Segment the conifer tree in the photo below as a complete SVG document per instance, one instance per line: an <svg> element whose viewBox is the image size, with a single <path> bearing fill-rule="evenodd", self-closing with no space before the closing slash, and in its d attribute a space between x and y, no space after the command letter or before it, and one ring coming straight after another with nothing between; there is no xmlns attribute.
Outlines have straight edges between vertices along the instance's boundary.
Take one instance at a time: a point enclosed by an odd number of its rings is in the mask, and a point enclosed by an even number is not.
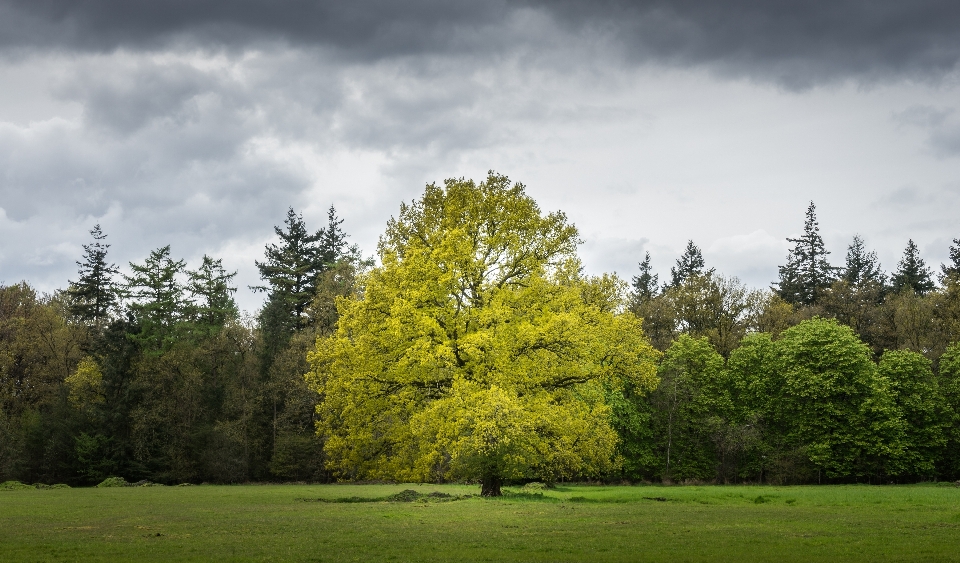
<svg viewBox="0 0 960 563"><path fill-rule="evenodd" d="M83 261L77 261L79 277L76 282L70 282L68 293L71 299L70 308L71 314L98 327L102 326L109 316L110 310L117 304L117 289L113 278L118 272L116 265L107 262L106 257L110 245L103 242L106 238L98 223L90 232L94 242L83 245L84 253Z"/></svg>
<svg viewBox="0 0 960 563"><path fill-rule="evenodd" d="M919 255L919 250L913 240L909 239L908 244L891 280L893 290L898 293L906 288L910 288L918 295L925 295L935 288L932 276L932 272Z"/></svg>
<svg viewBox="0 0 960 563"><path fill-rule="evenodd" d="M179 278L184 273L185 260L174 261L170 256L170 246L168 245L151 252L143 264L130 263L132 275L123 275L126 281L125 296L133 300L128 306L143 330L135 339L144 343L146 348L156 351L166 349L175 339L175 327L183 318L186 303L184 293L184 288Z"/></svg>
<svg viewBox="0 0 960 563"><path fill-rule="evenodd" d="M855 235L852 242L848 248L846 256L846 263L841 277L852 286L859 287L878 285L882 286L885 282L885 275L882 271L876 253L872 251L867 251L863 240L859 235Z"/></svg>
<svg viewBox="0 0 960 563"><path fill-rule="evenodd" d="M316 291L317 278L324 268L324 257L321 252L320 241L324 239L325 233L322 229L314 233L308 232L302 217L290 207L285 221L286 230L274 226L275 232L280 239L280 245L268 244L265 249L266 260L262 262L255 262L261 276L269 285L251 287L255 290L269 292L268 300L271 306L271 315L275 316L280 312L288 318L291 329L298 330L305 326L307 319L305 312Z"/></svg>
<svg viewBox="0 0 960 563"><path fill-rule="evenodd" d="M658 274L654 274L652 270L650 253L646 251L644 260L639 263L640 274L632 277L632 283L633 293L632 298L634 303L638 304L646 302L656 297L659 291L659 278Z"/></svg>
<svg viewBox="0 0 960 563"><path fill-rule="evenodd" d="M683 255L676 262L676 266L671 268L671 278L670 287L678 287L688 278L695 275L703 275L705 265L701 250L689 239ZM705 273L713 273L715 269L711 269Z"/></svg>
<svg viewBox="0 0 960 563"><path fill-rule="evenodd" d="M201 266L197 270L187 272L189 280L186 288L193 298L195 302L191 305L193 320L206 329L213 330L221 328L231 319L235 318L238 314L238 309L232 294L237 290L230 286L232 279L236 276L236 272L227 273L222 264L222 260L203 255Z"/></svg>
<svg viewBox="0 0 960 563"><path fill-rule="evenodd" d="M952 277L956 278L956 277L960 276L960 238L956 238L952 240L953 244L949 247L949 263L941 265L941 279L942 283L946 284L947 280Z"/></svg>
<svg viewBox="0 0 960 563"><path fill-rule="evenodd" d="M830 285L835 278L835 269L825 258L829 254L820 235L815 206L811 200L806 213L804 232L799 238L786 238L795 245L789 252L786 265L779 267L780 281L776 283L778 293L782 299L794 305L812 305L818 302L823 293Z"/></svg>

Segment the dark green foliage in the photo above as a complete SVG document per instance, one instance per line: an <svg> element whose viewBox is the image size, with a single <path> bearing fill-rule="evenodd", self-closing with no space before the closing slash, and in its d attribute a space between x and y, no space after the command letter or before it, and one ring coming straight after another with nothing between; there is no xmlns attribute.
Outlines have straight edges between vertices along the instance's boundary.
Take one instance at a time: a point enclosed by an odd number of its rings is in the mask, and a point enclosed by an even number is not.
<svg viewBox="0 0 960 563"><path fill-rule="evenodd" d="M177 341L176 329L178 324L184 319L184 313L187 303L183 285L179 277L185 272L185 260L174 261L170 255L170 246L168 245L151 252L143 264L130 263L132 275L124 276L126 283L125 296L129 300L128 307L139 325L141 330L133 337L139 340L145 349L155 352L166 350Z"/></svg>
<svg viewBox="0 0 960 563"><path fill-rule="evenodd" d="M326 238L323 230L312 233L308 232L301 216L297 214L290 207L285 221L286 231L278 227L273 228L280 239L280 245L268 244L265 249L266 261L256 263L262 279L269 285L253 288L267 293L272 307L286 313L290 318L288 323L284 323L296 331L307 325L306 309L315 294L317 278L327 265L328 254L320 243Z"/></svg>
<svg viewBox="0 0 960 563"><path fill-rule="evenodd" d="M707 272L711 273L715 270L704 271L705 264L701 251L691 240L689 240L684 252L676 262L675 266L671 268L671 278L670 287L676 287L680 285L691 276L702 275Z"/></svg>
<svg viewBox="0 0 960 563"><path fill-rule="evenodd" d="M896 270L891 279L892 288L895 293L899 293L906 289L910 290L919 295L925 295L934 289L935 285L932 278L932 272L919 255L919 250L914 241L910 239Z"/></svg>
<svg viewBox="0 0 960 563"><path fill-rule="evenodd" d="M842 271L841 278L854 287L858 288L878 286L883 286L885 282L885 276L881 269L876 253L872 251L867 251L863 240L859 235L855 235L847 251L845 265Z"/></svg>
<svg viewBox="0 0 960 563"><path fill-rule="evenodd" d="M113 278L118 272L116 266L107 262L106 257L110 245L103 242L106 237L98 224L89 232L95 241L83 246L84 254L82 261L78 261L79 276L76 282L71 282L67 292L70 298L70 312L81 320L92 323L99 328L108 320L111 310L117 305L117 289Z"/></svg>
<svg viewBox="0 0 960 563"><path fill-rule="evenodd" d="M650 254L651 253L647 252L643 261L639 263L640 274L632 277L632 307L636 308L648 302L655 297L659 292L659 278L658 274L653 273Z"/></svg>
<svg viewBox="0 0 960 563"><path fill-rule="evenodd" d="M946 283L947 279L952 278L956 279L960 274L960 239L956 238L952 240L952 244L949 248L949 262L941 265L941 279L943 283Z"/></svg>
<svg viewBox="0 0 960 563"><path fill-rule="evenodd" d="M836 268L830 265L826 258L829 253L825 248L824 243L820 235L815 206L811 200L807 210L803 234L798 238L788 238L787 240L795 245L789 252L786 265L779 267L780 280L776 283L778 295L791 305L811 305L818 303L823 294L835 278Z"/></svg>

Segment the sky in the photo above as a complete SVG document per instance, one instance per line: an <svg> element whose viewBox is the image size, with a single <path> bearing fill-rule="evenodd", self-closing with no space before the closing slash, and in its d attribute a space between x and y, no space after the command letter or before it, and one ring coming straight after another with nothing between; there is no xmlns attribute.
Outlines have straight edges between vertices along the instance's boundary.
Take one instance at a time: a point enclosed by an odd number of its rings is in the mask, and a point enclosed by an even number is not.
<svg viewBox="0 0 960 563"><path fill-rule="evenodd" d="M331 204L365 255L374 255L379 235L402 202L418 198L426 184L454 177L481 179L492 169L524 184L544 211L562 210L580 230L585 271L633 276L646 251L663 281L689 239L702 249L707 266L759 288L773 283L812 200L833 263L840 265L853 235L860 234L890 272L912 237L927 263L937 268L960 231L960 5L951 1L836 0L831 2L738 0L594 1L286 0L0 0L0 284L26 280L44 292L68 286L94 223L107 232L111 259L124 269L164 244L193 268L208 253L236 272L240 306L253 313L264 299L247 288L260 282L255 265L290 207L303 215L309 229L322 228Z"/></svg>

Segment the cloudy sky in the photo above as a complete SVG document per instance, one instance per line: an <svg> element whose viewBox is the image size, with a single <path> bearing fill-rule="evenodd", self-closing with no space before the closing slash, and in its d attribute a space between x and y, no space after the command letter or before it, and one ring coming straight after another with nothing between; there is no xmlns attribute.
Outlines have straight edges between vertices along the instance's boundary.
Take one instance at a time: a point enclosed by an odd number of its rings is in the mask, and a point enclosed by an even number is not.
<svg viewBox="0 0 960 563"><path fill-rule="evenodd" d="M771 283L787 251L786 237L799 233L808 201L815 201L823 235L838 265L852 236L858 232L891 270L911 236L933 266L945 260L951 239L960 235L960 4L950 1L837 0L830 2L738 0L611 1L353 0L345 3L302 0L0 0L0 283L28 280L43 291L66 286L95 222L109 235L112 259L123 266L166 244L193 264L206 252L238 270L239 302L252 311L262 299L245 288L258 282L254 264L290 205L302 213L310 228L323 227L327 207L335 205L352 240L370 255L385 224L402 201L416 198L428 182L463 176L481 179L490 168L523 182L544 210L562 209L581 230L586 269L631 276L646 250L663 278L689 238L702 248L708 265L757 287Z"/></svg>

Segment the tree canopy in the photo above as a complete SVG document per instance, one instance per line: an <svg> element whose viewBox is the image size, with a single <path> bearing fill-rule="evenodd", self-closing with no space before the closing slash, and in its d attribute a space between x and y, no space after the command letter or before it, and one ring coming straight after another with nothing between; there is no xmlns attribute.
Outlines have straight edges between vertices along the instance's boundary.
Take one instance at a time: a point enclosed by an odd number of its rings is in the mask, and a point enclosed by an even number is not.
<svg viewBox="0 0 960 563"><path fill-rule="evenodd" d="M561 212L543 214L521 185L493 172L481 183L458 178L427 186L421 199L401 206L398 217L391 219L379 245L380 265L362 279L362 296L339 300L340 318L336 334L319 340L309 359L313 368L308 377L322 397L318 408L330 467L340 477L418 480L481 479L483 495L498 495L503 479L533 477L551 481L566 477L598 475L612 467L617 437L611 426L603 389L629 382L644 389L655 386L655 351L646 343L637 317L618 312L625 286L611 277L584 278L576 256L578 233Z"/></svg>

